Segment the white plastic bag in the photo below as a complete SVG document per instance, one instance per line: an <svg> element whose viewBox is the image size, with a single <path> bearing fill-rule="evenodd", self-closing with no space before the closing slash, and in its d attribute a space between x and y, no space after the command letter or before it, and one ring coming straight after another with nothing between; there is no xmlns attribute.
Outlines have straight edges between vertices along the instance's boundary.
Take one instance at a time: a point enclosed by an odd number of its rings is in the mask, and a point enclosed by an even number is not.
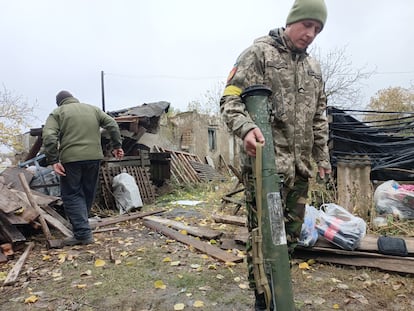
<svg viewBox="0 0 414 311"><path fill-rule="evenodd" d="M114 177L112 182L113 194L115 198L116 204L121 214L126 213L132 209L140 209L143 205L138 186L135 181L134 177L125 172L122 172Z"/></svg>
<svg viewBox="0 0 414 311"><path fill-rule="evenodd" d="M400 219L414 219L414 192L407 190L395 181L393 180L388 180L377 187L374 193L374 202L376 210L380 215L385 214L389 214L394 216Z"/></svg>
<svg viewBox="0 0 414 311"><path fill-rule="evenodd" d="M314 246L318 239L319 234L315 226L318 218L319 218L319 210L317 210L314 206L306 205L305 213L304 222L302 225L300 236L298 243L300 245L306 247L310 247Z"/></svg>
<svg viewBox="0 0 414 311"><path fill-rule="evenodd" d="M354 250L359 246L361 239L366 235L366 224L364 220L357 216L353 215L344 208L333 203L329 203L321 205L320 217L317 221L316 227L320 235L332 243L345 250Z"/></svg>

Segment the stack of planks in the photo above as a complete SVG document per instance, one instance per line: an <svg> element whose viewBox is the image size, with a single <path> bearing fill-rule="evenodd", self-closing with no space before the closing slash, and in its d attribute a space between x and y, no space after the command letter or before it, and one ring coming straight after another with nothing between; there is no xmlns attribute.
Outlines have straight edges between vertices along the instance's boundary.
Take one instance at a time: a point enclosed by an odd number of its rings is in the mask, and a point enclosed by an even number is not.
<svg viewBox="0 0 414 311"><path fill-rule="evenodd" d="M177 151L167 149L157 146L153 146L157 152L167 152L171 154L171 176L174 181L180 184L194 184L216 180L225 180L225 177L215 170L214 168L207 164L202 162L200 158L196 155L187 152Z"/></svg>

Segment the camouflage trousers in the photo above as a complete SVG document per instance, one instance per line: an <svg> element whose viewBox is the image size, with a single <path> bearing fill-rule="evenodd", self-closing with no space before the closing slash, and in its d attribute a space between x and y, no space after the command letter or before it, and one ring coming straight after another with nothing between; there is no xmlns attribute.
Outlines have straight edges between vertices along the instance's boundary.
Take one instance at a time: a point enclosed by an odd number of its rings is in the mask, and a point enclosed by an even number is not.
<svg viewBox="0 0 414 311"><path fill-rule="evenodd" d="M282 187L281 193L284 211L284 216L287 244L290 257L297 245L305 215L305 208L308 192L308 179L298 176L295 179L294 184L292 188ZM253 229L257 228L258 224L256 203L255 186L255 180L251 168L244 168L242 173L245 190L245 197L247 213L247 224L249 233L249 237L246 244L246 248L248 271L248 279L250 288L255 289L256 287L253 272L252 241L251 233Z"/></svg>

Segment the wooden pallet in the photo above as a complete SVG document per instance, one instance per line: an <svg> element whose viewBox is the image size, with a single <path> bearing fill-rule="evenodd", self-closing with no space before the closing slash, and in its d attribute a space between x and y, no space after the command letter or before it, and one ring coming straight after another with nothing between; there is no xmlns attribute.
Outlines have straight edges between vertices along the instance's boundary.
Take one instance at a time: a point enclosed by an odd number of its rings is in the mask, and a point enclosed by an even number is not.
<svg viewBox="0 0 414 311"><path fill-rule="evenodd" d="M142 200L144 204L152 204L155 200L156 197L155 188L152 183L149 171L149 169L145 167L141 167L125 165L120 164L119 166L102 166L100 174L102 196L103 196L106 207L110 209L116 209L116 205L112 190L112 182L114 177L124 171L134 177L138 187L140 194Z"/></svg>

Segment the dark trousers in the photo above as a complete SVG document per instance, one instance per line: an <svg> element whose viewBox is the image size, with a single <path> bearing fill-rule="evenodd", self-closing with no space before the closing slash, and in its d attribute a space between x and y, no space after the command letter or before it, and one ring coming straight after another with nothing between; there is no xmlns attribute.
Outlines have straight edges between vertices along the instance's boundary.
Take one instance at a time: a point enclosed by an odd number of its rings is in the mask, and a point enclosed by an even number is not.
<svg viewBox="0 0 414 311"><path fill-rule="evenodd" d="M72 225L75 238L81 240L91 238L92 234L88 220L90 211L95 198L100 166L100 160L91 160L87 161L80 161L67 163L63 164L66 172L66 176L62 176L60 180L61 192L65 213Z"/></svg>

